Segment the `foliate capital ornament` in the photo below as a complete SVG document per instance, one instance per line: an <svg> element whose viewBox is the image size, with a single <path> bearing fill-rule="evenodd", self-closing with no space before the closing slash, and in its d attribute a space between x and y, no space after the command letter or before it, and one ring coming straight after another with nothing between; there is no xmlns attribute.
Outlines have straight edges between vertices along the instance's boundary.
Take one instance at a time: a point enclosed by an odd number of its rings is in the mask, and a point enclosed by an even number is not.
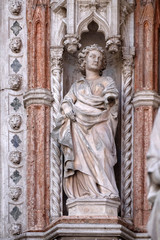
<svg viewBox="0 0 160 240"><path fill-rule="evenodd" d="M121 26L124 22L125 23L127 16L134 11L135 4L133 3L129 3L125 0L121 0Z"/></svg>
<svg viewBox="0 0 160 240"><path fill-rule="evenodd" d="M9 156L9 159L12 163L17 165L20 164L22 158L21 157L21 152L19 151L12 151Z"/></svg>
<svg viewBox="0 0 160 240"><path fill-rule="evenodd" d="M57 70L60 71L62 70L62 62L63 48L61 47L55 47L51 48L51 63L52 73L54 74L55 69L57 72Z"/></svg>
<svg viewBox="0 0 160 240"><path fill-rule="evenodd" d="M11 13L11 14L15 15L19 15L21 11L22 7L22 2L19 0L10 0L9 3L9 10Z"/></svg>
<svg viewBox="0 0 160 240"><path fill-rule="evenodd" d="M21 224L16 223L12 223L10 229L9 229L11 234L14 235L20 235L22 231L22 229Z"/></svg>
<svg viewBox="0 0 160 240"><path fill-rule="evenodd" d="M109 38L106 42L106 48L110 53L114 54L118 52L119 50L119 48L121 45L120 35L116 36L114 36Z"/></svg>
<svg viewBox="0 0 160 240"><path fill-rule="evenodd" d="M19 89L21 85L22 80L22 76L15 74L14 74L10 76L9 81L9 85L12 90L19 90Z"/></svg>
<svg viewBox="0 0 160 240"><path fill-rule="evenodd" d="M68 52L72 54L76 52L81 46L80 42L79 44L79 38L75 35L71 35L69 34L65 36L64 44Z"/></svg>
<svg viewBox="0 0 160 240"><path fill-rule="evenodd" d="M123 62L123 72L124 76L127 75L132 72L134 66L134 62L135 48L133 47L124 47L122 48Z"/></svg>
<svg viewBox="0 0 160 240"><path fill-rule="evenodd" d="M20 128L22 121L22 119L20 115L12 115L10 118L9 123L10 127L14 130L18 130Z"/></svg>
<svg viewBox="0 0 160 240"><path fill-rule="evenodd" d="M22 41L21 41L20 37L15 37L11 39L10 42L9 46L12 52L17 53L19 53L21 49L22 45Z"/></svg>
<svg viewBox="0 0 160 240"><path fill-rule="evenodd" d="M11 187L10 190L9 194L10 198L14 201L17 201L22 193L22 189L19 187Z"/></svg>

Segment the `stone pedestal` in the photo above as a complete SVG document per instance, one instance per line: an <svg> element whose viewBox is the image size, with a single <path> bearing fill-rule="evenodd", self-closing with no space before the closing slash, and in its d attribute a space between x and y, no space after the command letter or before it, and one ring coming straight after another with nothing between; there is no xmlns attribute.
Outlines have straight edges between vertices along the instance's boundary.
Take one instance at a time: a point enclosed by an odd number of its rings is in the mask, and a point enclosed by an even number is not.
<svg viewBox="0 0 160 240"><path fill-rule="evenodd" d="M67 200L68 215L71 216L98 216L117 217L118 215L118 209L120 205L120 201L119 200L107 199L99 199L83 198L79 198L70 200L72 199Z"/></svg>

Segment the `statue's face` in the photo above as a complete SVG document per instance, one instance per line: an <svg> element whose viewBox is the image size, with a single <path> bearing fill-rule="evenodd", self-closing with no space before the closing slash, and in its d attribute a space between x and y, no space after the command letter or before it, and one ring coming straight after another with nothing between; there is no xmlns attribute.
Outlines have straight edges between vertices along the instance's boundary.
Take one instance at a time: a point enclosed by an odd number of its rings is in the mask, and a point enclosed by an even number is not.
<svg viewBox="0 0 160 240"><path fill-rule="evenodd" d="M86 70L94 71L96 72L100 70L102 65L102 60L103 58L102 53L96 50L93 50L89 52L86 58Z"/></svg>

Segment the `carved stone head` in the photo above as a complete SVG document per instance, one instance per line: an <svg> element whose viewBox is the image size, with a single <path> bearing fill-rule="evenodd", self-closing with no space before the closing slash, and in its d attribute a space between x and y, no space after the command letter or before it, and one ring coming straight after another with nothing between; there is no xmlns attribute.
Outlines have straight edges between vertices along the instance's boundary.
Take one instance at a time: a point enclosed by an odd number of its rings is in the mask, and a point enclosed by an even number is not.
<svg viewBox="0 0 160 240"><path fill-rule="evenodd" d="M10 76L9 83L11 89L14 90L19 90L19 89L21 85L22 79L23 78L19 75L14 74Z"/></svg>
<svg viewBox="0 0 160 240"><path fill-rule="evenodd" d="M9 10L11 13L11 14L15 15L19 15L19 14L21 11L22 6L22 2L19 0L10 0L9 5Z"/></svg>
<svg viewBox="0 0 160 240"><path fill-rule="evenodd" d="M66 35L65 38L64 44L66 47L68 52L72 54L76 52L81 46L81 44L79 42L78 38L76 36L72 35Z"/></svg>
<svg viewBox="0 0 160 240"><path fill-rule="evenodd" d="M98 74L102 75L102 71L106 68L106 60L105 53L102 47L98 46L97 44L93 44L93 45L85 47L78 56L79 59L80 69L83 75L85 75L86 65L87 56L89 53L89 52L93 51L97 51L101 53L102 55L102 61L101 66L99 70L101 72Z"/></svg>
<svg viewBox="0 0 160 240"><path fill-rule="evenodd" d="M14 130L18 130L20 128L22 121L21 116L19 115L12 115L9 121L10 127Z"/></svg>
<svg viewBox="0 0 160 240"><path fill-rule="evenodd" d="M121 45L120 36L114 36L116 37L112 37L107 40L106 45L107 50L111 53L114 54L118 52L119 48Z"/></svg>
<svg viewBox="0 0 160 240"><path fill-rule="evenodd" d="M9 232L13 235L19 235L21 232L21 224L16 223L12 223L12 224L9 230L11 231Z"/></svg>
<svg viewBox="0 0 160 240"><path fill-rule="evenodd" d="M20 164L21 160L21 152L17 151L12 151L9 156L10 161L14 164Z"/></svg>
<svg viewBox="0 0 160 240"><path fill-rule="evenodd" d="M12 52L17 53L19 53L21 49L22 45L22 41L21 41L20 37L15 37L11 39L9 46Z"/></svg>
<svg viewBox="0 0 160 240"><path fill-rule="evenodd" d="M14 201L17 201L22 193L22 189L19 187L11 187L10 190L9 194L10 198Z"/></svg>

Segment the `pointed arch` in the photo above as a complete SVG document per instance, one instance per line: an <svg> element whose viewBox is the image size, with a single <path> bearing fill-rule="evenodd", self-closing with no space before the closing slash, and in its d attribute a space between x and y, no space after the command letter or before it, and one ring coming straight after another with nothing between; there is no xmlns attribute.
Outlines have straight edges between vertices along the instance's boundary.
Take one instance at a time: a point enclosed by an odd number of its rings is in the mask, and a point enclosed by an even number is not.
<svg viewBox="0 0 160 240"><path fill-rule="evenodd" d="M110 31L108 23L101 17L95 12L92 12L91 14L80 22L77 27L77 33L79 38L80 38L82 33L88 31L88 25L93 21L97 23L98 25L98 32L102 32L104 34L106 41L107 39L110 35Z"/></svg>

